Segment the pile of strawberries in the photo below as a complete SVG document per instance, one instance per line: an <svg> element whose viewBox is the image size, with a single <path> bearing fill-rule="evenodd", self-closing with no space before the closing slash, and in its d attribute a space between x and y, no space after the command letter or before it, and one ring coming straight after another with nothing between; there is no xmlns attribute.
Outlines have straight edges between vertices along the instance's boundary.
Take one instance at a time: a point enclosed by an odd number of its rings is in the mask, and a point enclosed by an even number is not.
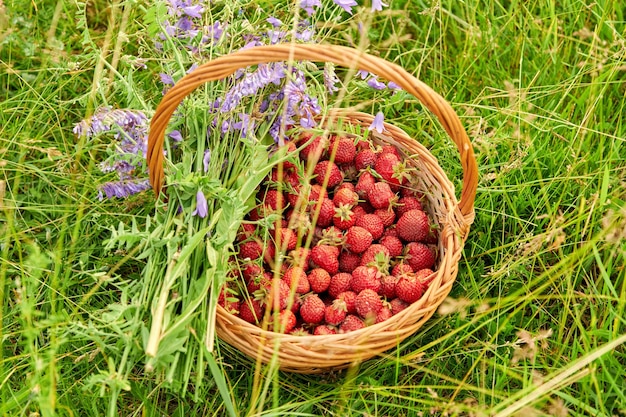
<svg viewBox="0 0 626 417"><path fill-rule="evenodd" d="M317 136L305 131L285 144L287 152L284 161L274 168L257 195L258 206L247 215L236 243L238 254L232 261L232 277L222 290L219 303L230 312L251 323L264 326L276 332L323 335L349 332L386 320L421 298L432 278L436 257L437 232L423 207L423 196L413 190L411 178L416 172L406 166L396 147L390 145L375 147L368 141L344 135Z"/></svg>

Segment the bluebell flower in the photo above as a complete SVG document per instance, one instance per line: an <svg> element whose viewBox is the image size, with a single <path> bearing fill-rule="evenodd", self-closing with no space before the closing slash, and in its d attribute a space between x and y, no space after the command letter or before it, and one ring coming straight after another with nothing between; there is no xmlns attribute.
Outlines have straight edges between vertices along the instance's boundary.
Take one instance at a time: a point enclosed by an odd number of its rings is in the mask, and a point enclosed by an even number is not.
<svg viewBox="0 0 626 417"><path fill-rule="evenodd" d="M308 16L314 15L315 11L315 7L321 7L321 3L320 0L301 0L300 4L300 8L304 9Z"/></svg>
<svg viewBox="0 0 626 417"><path fill-rule="evenodd" d="M171 76L167 74L163 73L160 73L159 76L162 83L166 85L171 85L172 87L175 83L175 82Z"/></svg>
<svg viewBox="0 0 626 417"><path fill-rule="evenodd" d="M360 77L363 80L367 78L368 77L370 73L367 71L363 70L359 70L356 75Z"/></svg>
<svg viewBox="0 0 626 417"><path fill-rule="evenodd" d="M382 11L382 8L388 6L388 4L383 3L382 0L372 0L371 7L371 11L373 12L378 11Z"/></svg>
<svg viewBox="0 0 626 417"><path fill-rule="evenodd" d="M197 194L196 195L196 208L192 213L192 215L196 216L196 215L200 217L200 218L204 218L207 216L208 212L208 207L206 198L201 190L198 190Z"/></svg>
<svg viewBox="0 0 626 417"><path fill-rule="evenodd" d="M168 135L175 143L179 143L183 141L182 134L177 130L172 130Z"/></svg>
<svg viewBox="0 0 626 417"><path fill-rule="evenodd" d="M382 133L384 129L384 117L383 113L379 111L376 115L370 126L369 125L368 130L375 130L379 133Z"/></svg>
<svg viewBox="0 0 626 417"><path fill-rule="evenodd" d="M209 166L211 157L211 153L210 149L206 149L204 152L203 159L203 167L204 173L208 173L209 169Z"/></svg>
<svg viewBox="0 0 626 417"><path fill-rule="evenodd" d="M334 3L342 8L347 12L352 15L352 7L357 6L357 2L354 0L333 0Z"/></svg>
<svg viewBox="0 0 626 417"><path fill-rule="evenodd" d="M402 88L394 82L393 81L389 81L387 87L391 90L402 90Z"/></svg>
<svg viewBox="0 0 626 417"><path fill-rule="evenodd" d="M375 77L373 78L368 79L367 84L371 87L377 90L382 90L386 88L386 86L383 82L377 81L379 80Z"/></svg>
<svg viewBox="0 0 626 417"><path fill-rule="evenodd" d="M270 16L270 17L266 19L266 21L276 28L281 26L283 25L282 21L274 17Z"/></svg>

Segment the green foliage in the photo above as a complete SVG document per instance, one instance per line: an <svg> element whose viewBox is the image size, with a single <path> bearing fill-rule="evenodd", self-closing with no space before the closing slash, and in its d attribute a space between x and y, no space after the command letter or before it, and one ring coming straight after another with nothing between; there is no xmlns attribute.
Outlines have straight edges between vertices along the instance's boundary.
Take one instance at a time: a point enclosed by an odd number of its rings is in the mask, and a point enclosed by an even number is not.
<svg viewBox="0 0 626 417"><path fill-rule="evenodd" d="M393 416L452 415L623 415L626 411L625 382L626 274L626 187L624 10L617 2L421 1L399 1L373 15L366 4L351 16L324 0L317 27L326 43L360 46L406 68L444 96L458 112L474 144L481 173L474 221L451 296L421 330L381 356L343 371L311 376L285 373L255 363L214 337L211 319L237 228L259 183L280 155L269 156L262 131L258 143L231 136L206 138L208 98L222 95L230 85L220 81L197 91L179 107L188 118L171 123L187 140L177 148L168 143L168 205L147 193L124 200L97 201L97 186L110 179L97 168L109 142L76 138L71 128L100 105L153 111L161 97L160 71L182 77L195 57L178 52L173 42L157 52L153 40L167 11L161 2L28 2L14 0L0 8L0 415L384 415ZM418 102L404 93L368 91L349 85L342 104L373 113L382 109L387 119L428 146L458 188L461 172L456 149ZM267 28L270 14L288 23L293 17L293 6L234 1L213 3L212 18L230 22L240 36L202 54L204 60L235 50L254 27ZM198 189L206 194L211 215L204 220L191 215ZM209 176L202 173L202 153L208 146L212 153ZM237 163L223 165L229 155L236 155Z"/></svg>

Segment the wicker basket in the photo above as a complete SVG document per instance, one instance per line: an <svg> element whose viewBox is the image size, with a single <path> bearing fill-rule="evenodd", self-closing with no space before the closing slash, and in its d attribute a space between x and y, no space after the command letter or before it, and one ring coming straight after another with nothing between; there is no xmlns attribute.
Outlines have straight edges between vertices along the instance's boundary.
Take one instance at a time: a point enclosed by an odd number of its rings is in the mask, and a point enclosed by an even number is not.
<svg viewBox="0 0 626 417"><path fill-rule="evenodd" d="M460 200L455 197L454 187L429 151L398 128L386 123L384 132L375 136L375 140L395 145L406 154L421 173L417 187L425 192L431 217L439 226L439 256L436 275L424 296L405 310L383 322L354 332L324 336L296 336L270 332L248 323L218 307L216 323L218 336L252 358L267 363L276 359L282 370L303 373L315 373L344 368L355 362L363 361L392 348L419 329L433 314L449 292L456 277L463 246L474 217L473 207L477 184L477 166L470 141L456 113L442 97L397 65L354 49L340 46L283 44L250 48L221 57L202 65L179 81L165 96L157 108L151 123L147 155L151 184L158 195L163 185L163 150L164 133L171 116L180 102L198 86L209 81L218 80L233 74L236 70L261 63L296 60L332 63L349 68L365 70L395 83L421 101L438 119L459 150L463 173L463 187ZM334 108L326 115L355 125L370 126L374 116Z"/></svg>

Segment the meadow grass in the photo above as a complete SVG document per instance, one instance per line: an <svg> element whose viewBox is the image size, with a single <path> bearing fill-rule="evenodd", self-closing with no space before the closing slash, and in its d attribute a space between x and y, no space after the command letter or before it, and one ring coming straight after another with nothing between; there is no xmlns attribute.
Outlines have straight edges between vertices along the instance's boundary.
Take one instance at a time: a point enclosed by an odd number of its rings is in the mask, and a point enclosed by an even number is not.
<svg viewBox="0 0 626 417"><path fill-rule="evenodd" d="M129 313L123 307L131 287L142 282L142 265L132 247L107 249L104 244L119 223L136 224L138 237L155 208L150 193L125 200L98 201L96 186L103 181L97 166L105 144L76 138L71 128L99 105L154 108L162 96L157 73L131 71L133 56L140 56L146 34L143 2L113 3L28 2L7 0L0 11L0 318L0 415L222 415L453 416L626 415L626 254L626 126L626 32L625 9L615 2L433 1L399 1L370 18L366 49L401 65L444 96L458 112L474 144L480 172L475 219L450 297L420 331L379 357L340 371L314 376L287 373L256 366L234 348L217 341L215 362L199 384L194 374L184 389L164 375L145 372L144 362L124 353L140 341L127 338L135 330L114 325ZM387 118L429 147L458 187L461 174L456 149L441 130L434 132L415 99L400 104L372 102L364 95L355 95L347 103L365 102L367 112L383 107ZM356 18L328 16L324 42L357 46L361 43ZM240 8L259 22L287 8L236 1L217 4L235 13Z"/></svg>

